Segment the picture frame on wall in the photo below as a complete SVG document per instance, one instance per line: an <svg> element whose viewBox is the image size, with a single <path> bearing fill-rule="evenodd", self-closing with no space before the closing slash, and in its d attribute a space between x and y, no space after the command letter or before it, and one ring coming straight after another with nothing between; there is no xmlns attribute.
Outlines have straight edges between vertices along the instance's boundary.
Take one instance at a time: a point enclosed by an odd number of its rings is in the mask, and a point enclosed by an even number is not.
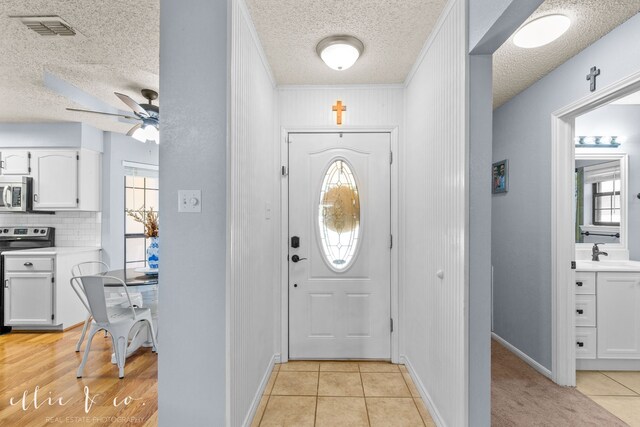
<svg viewBox="0 0 640 427"><path fill-rule="evenodd" d="M508 189L508 160L506 159L493 163L492 168L492 194L498 194L507 193Z"/></svg>

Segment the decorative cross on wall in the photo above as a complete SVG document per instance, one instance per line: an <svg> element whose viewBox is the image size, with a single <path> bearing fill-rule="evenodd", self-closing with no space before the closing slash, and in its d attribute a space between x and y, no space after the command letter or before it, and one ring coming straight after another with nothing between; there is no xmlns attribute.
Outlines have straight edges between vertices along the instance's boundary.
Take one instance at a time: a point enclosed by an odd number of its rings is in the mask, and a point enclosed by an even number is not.
<svg viewBox="0 0 640 427"><path fill-rule="evenodd" d="M343 105L341 100L336 100L336 105L332 106L332 111L336 112L336 121L337 125L342 125L342 113L347 110L347 109L346 105Z"/></svg>
<svg viewBox="0 0 640 427"><path fill-rule="evenodd" d="M590 83L590 91L593 92L596 90L596 77L601 74L600 73L600 69L599 68L598 70L596 66L594 66L590 69L590 73L586 76L586 80L591 82Z"/></svg>

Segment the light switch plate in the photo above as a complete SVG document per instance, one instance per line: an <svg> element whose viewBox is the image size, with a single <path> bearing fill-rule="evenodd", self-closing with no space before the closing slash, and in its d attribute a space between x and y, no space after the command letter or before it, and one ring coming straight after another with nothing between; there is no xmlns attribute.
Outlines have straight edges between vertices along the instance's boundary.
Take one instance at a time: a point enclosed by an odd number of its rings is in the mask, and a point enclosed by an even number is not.
<svg viewBox="0 0 640 427"><path fill-rule="evenodd" d="M185 213L197 213L201 212L201 190L178 190L178 212Z"/></svg>

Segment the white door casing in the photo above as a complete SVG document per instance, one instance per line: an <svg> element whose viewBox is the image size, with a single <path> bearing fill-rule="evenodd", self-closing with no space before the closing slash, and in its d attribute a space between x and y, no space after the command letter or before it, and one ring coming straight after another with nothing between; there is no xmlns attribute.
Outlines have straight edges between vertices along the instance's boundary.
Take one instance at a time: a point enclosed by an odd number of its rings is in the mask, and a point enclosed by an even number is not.
<svg viewBox="0 0 640 427"><path fill-rule="evenodd" d="M337 359L360 358L389 359L391 342L390 317L391 214L390 133L303 133L289 136L289 237L299 236L299 248L289 247L289 356L293 359ZM344 189L356 187L349 202L359 207L349 210L347 222L352 224L340 229L340 241L344 246L332 246L330 250L322 241L337 239L337 235L323 226L327 218L334 218L336 212L330 199L335 201L340 191L335 189L335 175L343 176ZM355 250L349 251L349 242L355 243ZM334 180L325 178L329 170ZM301 258L298 262L292 262L295 255ZM358 232L349 233L350 226ZM359 217L359 224L351 220Z"/></svg>

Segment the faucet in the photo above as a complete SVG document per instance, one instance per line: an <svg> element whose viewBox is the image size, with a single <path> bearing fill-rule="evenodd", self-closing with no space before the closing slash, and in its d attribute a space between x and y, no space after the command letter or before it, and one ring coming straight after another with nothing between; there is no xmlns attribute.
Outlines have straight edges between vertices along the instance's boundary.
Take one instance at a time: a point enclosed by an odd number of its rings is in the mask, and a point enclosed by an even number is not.
<svg viewBox="0 0 640 427"><path fill-rule="evenodd" d="M599 250L598 245L602 245L605 243L594 243L593 247L592 248L592 261L600 261L599 256L601 255L608 256L608 253Z"/></svg>

